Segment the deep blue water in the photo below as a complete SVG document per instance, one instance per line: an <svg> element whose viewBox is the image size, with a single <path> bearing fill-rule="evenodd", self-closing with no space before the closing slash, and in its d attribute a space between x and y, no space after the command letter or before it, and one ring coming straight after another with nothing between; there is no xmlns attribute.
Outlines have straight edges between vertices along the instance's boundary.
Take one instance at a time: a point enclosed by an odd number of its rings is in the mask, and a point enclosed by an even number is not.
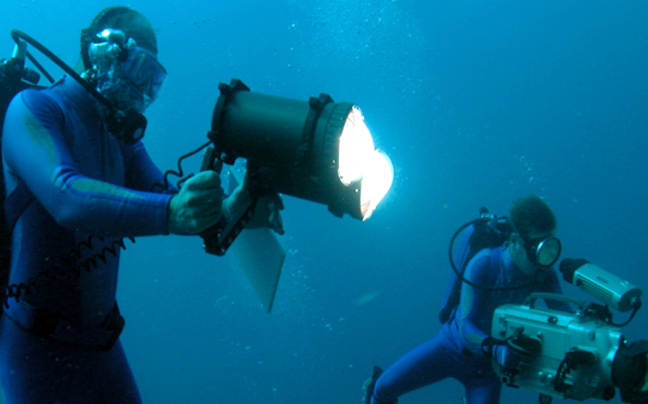
<svg viewBox="0 0 648 404"><path fill-rule="evenodd" d="M122 338L146 403L360 403L363 382L375 363L385 366L438 331L437 312L450 271L446 256L449 238L459 225L475 217L480 205L505 215L512 199L534 192L546 198L557 213L565 257L584 257L645 289L648 285L645 254L648 243L648 116L648 2L641 0L512 1L330 0L232 0L219 2L134 0L127 4L147 15L157 30L161 59L170 73L160 99L150 108L146 147L162 169L174 168L179 155L205 142L219 83L240 77L253 91L306 100L325 91L337 101L353 101L361 107L378 146L391 155L396 171L394 186L369 222L334 218L323 206L285 196L285 235L280 239L288 254L273 313L265 314L232 257L217 258L203 253L201 239L188 237L141 238L124 253L118 297L128 324ZM4 3L0 18L4 58L12 51L9 29L18 28L37 38L70 64L77 62L79 30L101 9L113 1L27 0ZM401 403L461 403L462 389L456 381L445 381L403 397ZM644 309L624 331L630 341L647 337L648 312ZM502 403L537 402L536 393L505 388ZM565 283L564 292L580 297L579 291ZM196 171L200 161L192 161L187 168Z"/></svg>

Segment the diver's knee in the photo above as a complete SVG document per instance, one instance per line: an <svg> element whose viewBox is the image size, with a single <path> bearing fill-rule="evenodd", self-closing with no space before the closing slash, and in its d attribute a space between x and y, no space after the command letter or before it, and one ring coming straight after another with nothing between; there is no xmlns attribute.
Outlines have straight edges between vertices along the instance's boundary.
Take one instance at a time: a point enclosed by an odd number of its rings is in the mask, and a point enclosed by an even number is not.
<svg viewBox="0 0 648 404"><path fill-rule="evenodd" d="M377 404L396 404L398 401L398 399L389 400L385 401L386 400L379 400L374 394L373 398L373 402L374 402Z"/></svg>

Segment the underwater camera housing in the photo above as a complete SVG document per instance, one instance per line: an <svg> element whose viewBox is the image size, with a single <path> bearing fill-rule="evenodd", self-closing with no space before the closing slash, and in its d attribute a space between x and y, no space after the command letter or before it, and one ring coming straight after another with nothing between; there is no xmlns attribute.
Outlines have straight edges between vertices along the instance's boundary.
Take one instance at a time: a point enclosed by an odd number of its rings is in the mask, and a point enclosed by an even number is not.
<svg viewBox="0 0 648 404"><path fill-rule="evenodd" d="M530 389L541 394L541 402L548 403L552 397L582 401L591 398L611 400L619 388L622 401L630 403L648 403L648 341L644 340L628 343L618 326L611 323L611 314L607 306L578 300L558 294L534 293L521 305L507 304L496 309L492 322L491 337L510 340L513 347L524 347L527 354L523 355L517 368L512 371L503 369L493 360L494 369L504 383L510 386ZM570 302L578 308L574 313L535 306L538 299ZM641 305L637 294L633 316ZM569 265L573 264L576 260L565 260Z"/></svg>

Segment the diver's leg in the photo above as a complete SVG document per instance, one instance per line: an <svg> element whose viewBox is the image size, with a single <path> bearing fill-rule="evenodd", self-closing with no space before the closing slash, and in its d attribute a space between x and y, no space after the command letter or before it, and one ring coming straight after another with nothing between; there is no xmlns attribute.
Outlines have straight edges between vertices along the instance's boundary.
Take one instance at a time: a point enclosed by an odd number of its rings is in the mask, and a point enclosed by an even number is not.
<svg viewBox="0 0 648 404"><path fill-rule="evenodd" d="M407 353L391 366L378 378L374 390L372 404L383 404L394 403L402 395L441 380L450 376L456 363L453 350L448 342L446 333L441 332L439 335L415 348Z"/></svg>
<svg viewBox="0 0 648 404"><path fill-rule="evenodd" d="M92 383L96 392L93 403L106 404L118 403L139 404L142 402L137 386L120 341L118 340L109 352L102 352L99 363L93 367L93 379Z"/></svg>
<svg viewBox="0 0 648 404"><path fill-rule="evenodd" d="M460 380L465 387L465 404L498 404L500 399L502 384L499 379L494 373L491 367L490 363L484 364L482 371L478 368L472 368L465 373L465 378L462 377Z"/></svg>
<svg viewBox="0 0 648 404"><path fill-rule="evenodd" d="M39 404L49 402L58 402L71 404L98 403L126 403L141 404L141 399L119 341L110 351L105 352L95 348L62 344L34 335L17 325L4 314L0 320L0 377L6 404Z"/></svg>

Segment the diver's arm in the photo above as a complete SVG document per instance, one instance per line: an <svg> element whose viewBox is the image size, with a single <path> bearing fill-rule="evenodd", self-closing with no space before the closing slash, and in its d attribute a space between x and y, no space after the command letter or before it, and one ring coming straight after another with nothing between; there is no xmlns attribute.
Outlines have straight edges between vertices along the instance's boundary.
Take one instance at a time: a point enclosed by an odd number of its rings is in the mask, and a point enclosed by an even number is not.
<svg viewBox="0 0 648 404"><path fill-rule="evenodd" d="M128 157L126 164L126 187L132 189L148 192L167 193L177 193L178 190L170 183L164 185L164 176L160 170L150 157L143 143L139 141L132 146L122 145L122 148Z"/></svg>
<svg viewBox="0 0 648 404"><path fill-rule="evenodd" d="M64 141L61 129L65 124L65 116L56 102L42 92L27 90L15 97L8 109L3 132L3 156L10 174L23 181L41 204L60 225L76 231L103 236L120 237L165 234L167 229L167 210L171 195L158 194L133 190L90 178L80 173Z"/></svg>
<svg viewBox="0 0 648 404"><path fill-rule="evenodd" d="M490 307L488 300L492 294L489 290L473 287L464 283L462 289L460 307L459 331L463 342L466 348L474 354L481 354L481 347L483 340L489 335L482 329L484 320L489 321L492 317L492 313L487 313L487 308ZM466 270L465 276L472 282L479 285L492 286L494 283L493 277L496 271L490 271L490 250L484 250L479 253L470 261Z"/></svg>

